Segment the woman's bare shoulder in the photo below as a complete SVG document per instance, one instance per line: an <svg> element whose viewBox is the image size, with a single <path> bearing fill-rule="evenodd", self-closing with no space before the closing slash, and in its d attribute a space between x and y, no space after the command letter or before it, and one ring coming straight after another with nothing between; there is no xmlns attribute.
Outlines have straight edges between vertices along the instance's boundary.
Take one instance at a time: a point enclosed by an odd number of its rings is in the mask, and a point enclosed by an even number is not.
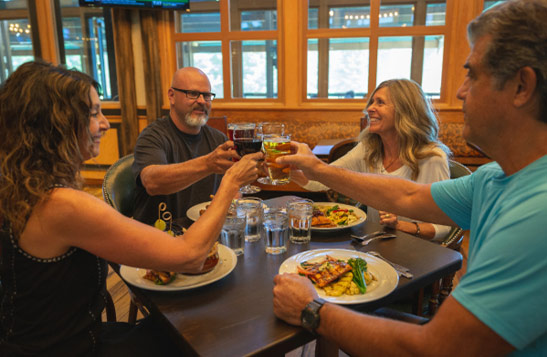
<svg viewBox="0 0 547 357"><path fill-rule="evenodd" d="M55 188L45 200L37 206L34 212L39 214L43 218L49 220L54 224L60 223L69 224L78 222L82 224L87 218L91 218L94 216L103 214L104 210L108 210L108 205L97 198L81 190L69 188Z"/></svg>

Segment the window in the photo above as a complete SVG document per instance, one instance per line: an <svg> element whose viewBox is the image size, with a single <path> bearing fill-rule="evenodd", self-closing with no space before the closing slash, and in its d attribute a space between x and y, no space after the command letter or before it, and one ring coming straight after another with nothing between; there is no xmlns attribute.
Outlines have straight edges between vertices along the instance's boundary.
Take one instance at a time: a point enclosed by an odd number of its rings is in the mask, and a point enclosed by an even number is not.
<svg viewBox="0 0 547 357"><path fill-rule="evenodd" d="M223 15L219 1L191 0L189 12L176 12L175 17L175 26L176 58L177 68L192 66L198 67L206 73L211 81L212 91L216 93L218 98L274 99L278 98L278 23L277 0L231 0L229 13Z"/></svg>
<svg viewBox="0 0 547 357"><path fill-rule="evenodd" d="M444 44L444 36L411 36L407 37L379 37L378 60L376 83L377 85L386 80L397 78L412 78L422 85L424 92L434 98L439 98L442 73L442 69Z"/></svg>
<svg viewBox="0 0 547 357"><path fill-rule="evenodd" d="M28 18L27 0L15 0L10 2L0 2L0 83L5 81L9 75L15 71L19 65L34 59L32 40L32 32L31 25Z"/></svg>
<svg viewBox="0 0 547 357"><path fill-rule="evenodd" d="M0 2L0 62L0 81L4 81L20 64L34 59L36 51L32 44L33 39L38 40L37 47L37 56L42 56L41 49L46 48L55 48L54 43L59 43L59 52L43 59L55 63L64 63L67 67L84 72L92 76L101 85L102 93L101 99L117 99L117 82L116 77L110 11L105 11L100 8L80 8L77 0L54 0L52 7L60 9L62 34L62 38L47 38L47 43L40 43L43 38L32 32L32 25L29 19L44 16L43 11L36 6L29 7L26 0L16 0L5 2Z"/></svg>
<svg viewBox="0 0 547 357"><path fill-rule="evenodd" d="M100 85L102 90L101 99L106 100L116 100L118 96L111 24L110 11L99 8L93 8L79 7L78 0L63 0L61 4L63 44L64 50L61 54L61 62L65 63L69 68L73 68L91 75Z"/></svg>
<svg viewBox="0 0 547 357"><path fill-rule="evenodd" d="M327 98L362 98L366 96L368 84L369 38L334 38L332 39L308 39L308 71L308 80L307 84L308 92L307 98L329 97ZM318 85L320 72L328 72L328 87ZM319 53L320 43L325 41L329 42L324 46L328 48L328 53L324 55ZM325 60L321 58L323 56L328 56L328 66L325 66ZM322 92L327 89L326 93Z"/></svg>
<svg viewBox="0 0 547 357"><path fill-rule="evenodd" d="M230 45L232 56L232 97L237 98L277 98L277 41L273 40L257 40L255 41L231 41Z"/></svg>
<svg viewBox="0 0 547 357"><path fill-rule="evenodd" d="M212 90L216 95L215 99L224 98L223 87L223 80L221 42L219 41L189 41L187 42L179 42L176 44L177 52L177 68L186 67L188 66L200 68L205 73L206 73L211 83Z"/></svg>
<svg viewBox="0 0 547 357"><path fill-rule="evenodd" d="M334 0L308 0L308 27L305 33L308 45L307 56L307 98L312 100L325 98L334 99L362 99L382 81L394 78L410 78L423 86L424 91L434 98L440 98L441 94L445 45L446 25L446 1L406 0L348 0L343 2Z"/></svg>

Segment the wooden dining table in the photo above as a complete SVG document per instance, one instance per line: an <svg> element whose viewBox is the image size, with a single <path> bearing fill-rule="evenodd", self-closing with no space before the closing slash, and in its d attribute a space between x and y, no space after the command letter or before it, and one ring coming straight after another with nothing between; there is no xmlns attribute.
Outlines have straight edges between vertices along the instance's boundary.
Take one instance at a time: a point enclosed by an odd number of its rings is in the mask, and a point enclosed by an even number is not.
<svg viewBox="0 0 547 357"><path fill-rule="evenodd" d="M437 280L460 269L462 262L462 254L419 238L397 231L394 239L376 240L364 246L355 243L350 235L376 231L382 228L378 223L365 221L353 227L326 233L313 232L311 242L305 245L288 243L287 252L279 255L266 255L264 239L246 243L244 254L237 258L237 264L231 273L220 280L198 288L180 291L154 291L131 286L131 290L147 307L181 349L185 355L215 356L278 355L288 352L313 340L315 336L300 327L290 325L274 316L272 299L273 279L286 259L300 252L316 249L348 249L364 252L375 249L388 259L409 268L414 277L410 279L400 277L397 286L390 294L375 301L346 306L354 310L366 313L412 295ZM290 195L263 201L270 207L284 205Z"/></svg>

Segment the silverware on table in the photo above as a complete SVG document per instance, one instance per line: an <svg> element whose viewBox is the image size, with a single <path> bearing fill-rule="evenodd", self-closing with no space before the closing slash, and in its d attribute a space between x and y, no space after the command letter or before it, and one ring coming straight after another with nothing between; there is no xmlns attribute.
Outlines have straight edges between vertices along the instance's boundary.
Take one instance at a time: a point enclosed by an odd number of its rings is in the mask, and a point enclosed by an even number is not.
<svg viewBox="0 0 547 357"><path fill-rule="evenodd" d="M399 264L393 262L389 260L382 256L379 252L373 251L368 251L367 253L383 260L392 266L398 273L400 275L406 278L411 279L413 278L413 274L412 273L411 274L409 269Z"/></svg>
<svg viewBox="0 0 547 357"><path fill-rule="evenodd" d="M374 237L383 235L387 233L388 232L382 231L378 231L366 234L365 234L361 236L353 235L350 236L353 238L359 240L364 240L369 239Z"/></svg>
<svg viewBox="0 0 547 357"><path fill-rule="evenodd" d="M396 238L396 236L395 234L387 233L386 234L380 235L370 238L366 239L361 242L361 245L367 245L372 241L378 239L385 239Z"/></svg>

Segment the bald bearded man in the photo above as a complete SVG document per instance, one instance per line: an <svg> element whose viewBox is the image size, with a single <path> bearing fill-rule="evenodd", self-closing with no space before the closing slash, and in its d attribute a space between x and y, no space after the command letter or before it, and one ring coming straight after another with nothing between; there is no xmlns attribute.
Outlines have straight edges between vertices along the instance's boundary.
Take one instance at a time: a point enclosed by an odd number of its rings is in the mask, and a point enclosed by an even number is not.
<svg viewBox="0 0 547 357"><path fill-rule="evenodd" d="M174 75L168 93L170 108L169 115L157 120L144 129L138 138L135 149L135 160L132 168L136 181L134 218L148 224L153 224L158 217L158 205L162 202L167 203L167 209L175 218L184 216L187 209L198 203L210 200L210 195L215 193L225 172L233 163L232 158L238 157L233 147L233 142L228 140L225 134L206 125L215 94L211 92L211 84L206 74L195 67L186 67L178 70Z"/></svg>

